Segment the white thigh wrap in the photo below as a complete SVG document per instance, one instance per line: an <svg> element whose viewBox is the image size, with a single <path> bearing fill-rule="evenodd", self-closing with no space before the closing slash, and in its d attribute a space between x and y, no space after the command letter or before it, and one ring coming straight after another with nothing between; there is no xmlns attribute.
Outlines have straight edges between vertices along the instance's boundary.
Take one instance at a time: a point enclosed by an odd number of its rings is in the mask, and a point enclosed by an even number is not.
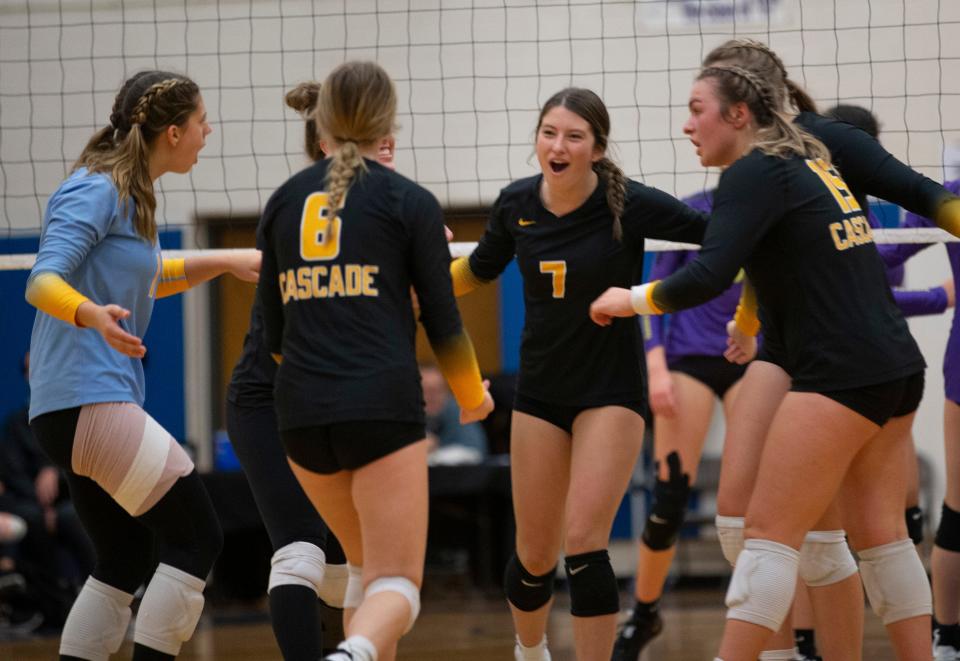
<svg viewBox="0 0 960 661"><path fill-rule="evenodd" d="M726 617L753 623L777 632L788 613L792 602L799 562L799 553L792 548L772 541L760 539L747 539L737 560L725 602L729 609Z"/></svg>
<svg viewBox="0 0 960 661"><path fill-rule="evenodd" d="M866 593L873 609L885 625L912 617L932 614L932 599L929 583L922 563L911 540L905 539L859 552L861 576Z"/></svg>
<svg viewBox="0 0 960 661"><path fill-rule="evenodd" d="M132 615L130 607L134 595L122 591L97 580L91 576L86 581L71 609L63 629L59 651L61 655L70 656L97 661L107 661L108 657L120 648Z"/></svg>
<svg viewBox="0 0 960 661"><path fill-rule="evenodd" d="M206 584L203 580L169 565L160 563L143 596L135 627L135 642L174 656L179 653L181 645L192 636L200 617L204 603L203 590Z"/></svg>
<svg viewBox="0 0 960 661"><path fill-rule="evenodd" d="M404 577L382 577L373 581L366 590L364 598L369 598L375 594L388 591L398 593L407 600L410 608L410 614L407 626L404 633L410 632L419 614L420 608L420 591L413 582Z"/></svg>
<svg viewBox="0 0 960 661"><path fill-rule="evenodd" d="M857 564L847 544L843 530L833 530L829 531L808 531L800 550L799 575L806 585L812 587L821 587L837 583L844 580L857 572Z"/></svg>
<svg viewBox="0 0 960 661"><path fill-rule="evenodd" d="M278 585L296 585L313 589L319 596L321 587L325 577L325 554L319 547L308 542L297 541L282 547L275 552L271 559L271 569L269 579L268 592Z"/></svg>
<svg viewBox="0 0 960 661"><path fill-rule="evenodd" d="M92 479L132 516L139 516L148 511L166 494L177 480L193 471L194 466L184 450L163 427L136 405L131 403L99 403L83 406L79 414L71 458L72 469L78 474Z"/></svg>
<svg viewBox="0 0 960 661"><path fill-rule="evenodd" d="M323 581L319 588L319 597L326 605L336 608L344 608L347 589L349 581L349 572L348 565L344 564L327 564Z"/></svg>
<svg viewBox="0 0 960 661"><path fill-rule="evenodd" d="M743 531L744 527L744 517L739 517L723 516L717 515L715 519L715 524L719 540L724 556L731 565L735 566L737 557L743 549L744 541Z"/></svg>
<svg viewBox="0 0 960 661"><path fill-rule="evenodd" d="M343 607L349 609L358 608L363 601L364 595L362 580L362 566L356 566L347 564L348 576L343 603Z"/></svg>

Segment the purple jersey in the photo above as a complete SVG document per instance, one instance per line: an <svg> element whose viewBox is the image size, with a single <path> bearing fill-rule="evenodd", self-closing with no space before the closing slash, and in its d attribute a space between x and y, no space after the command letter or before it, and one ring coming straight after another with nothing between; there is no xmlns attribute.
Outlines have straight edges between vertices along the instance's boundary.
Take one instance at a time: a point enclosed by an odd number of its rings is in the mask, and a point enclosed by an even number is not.
<svg viewBox="0 0 960 661"><path fill-rule="evenodd" d="M960 404L960 321L955 310L944 358L943 369L946 398ZM901 264L916 253L934 244L887 244L878 246L887 266ZM960 243L946 243L945 245L954 281L960 280ZM937 227L933 221L912 213L906 213L903 226L907 228L916 228ZM960 193L960 179L943 183L945 188L955 194Z"/></svg>
<svg viewBox="0 0 960 661"><path fill-rule="evenodd" d="M667 315L646 315L641 317L646 352L657 346L664 346L668 362L683 356L721 356L727 347L726 323L732 319L738 303L742 287L741 277L737 282L719 296L702 305ZM695 258L697 251L664 251L657 254L649 275L650 282L664 278ZM709 213L712 207L713 193L712 189L683 199L690 207Z"/></svg>
<svg viewBox="0 0 960 661"><path fill-rule="evenodd" d="M905 268L902 264L892 265L887 264L887 275L889 283L891 287L899 287L903 284ZM879 220L872 211L868 210L867 218L871 228L878 229L883 228ZM904 309L904 314L909 315Z"/></svg>
<svg viewBox="0 0 960 661"><path fill-rule="evenodd" d="M895 302L905 317L940 314L946 310L948 303L946 291L941 285L924 290L893 290Z"/></svg>

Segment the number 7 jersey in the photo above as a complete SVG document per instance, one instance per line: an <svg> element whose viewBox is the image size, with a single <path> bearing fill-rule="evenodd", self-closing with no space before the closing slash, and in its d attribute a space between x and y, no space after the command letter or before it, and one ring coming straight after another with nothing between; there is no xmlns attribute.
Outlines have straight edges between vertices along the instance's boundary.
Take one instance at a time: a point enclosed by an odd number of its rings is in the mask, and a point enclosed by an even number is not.
<svg viewBox="0 0 960 661"><path fill-rule="evenodd" d="M525 319L521 342L518 393L547 403L590 407L646 400L643 342L635 319L618 319L605 329L593 323L588 316L590 303L610 286L628 287L641 281L645 237L697 243L703 238L706 216L664 193L628 179L625 207L622 217L623 239L615 239L603 179L581 207L559 218L544 207L539 196L542 174L517 181L503 189L492 210L485 234L470 257L454 264L454 287L459 291L496 278L515 255L523 278Z"/></svg>

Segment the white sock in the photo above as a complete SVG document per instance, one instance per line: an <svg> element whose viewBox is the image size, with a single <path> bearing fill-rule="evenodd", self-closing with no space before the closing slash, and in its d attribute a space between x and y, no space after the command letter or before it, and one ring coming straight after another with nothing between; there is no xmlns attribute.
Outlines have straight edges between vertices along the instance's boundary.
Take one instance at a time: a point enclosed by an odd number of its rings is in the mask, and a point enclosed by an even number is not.
<svg viewBox="0 0 960 661"><path fill-rule="evenodd" d="M796 649L792 648L791 649L779 650L770 650L762 651L759 657L759 661L792 661L795 657Z"/></svg>
<svg viewBox="0 0 960 661"><path fill-rule="evenodd" d="M527 647L522 644L517 636L516 638L515 657L515 661L551 661L551 656L547 647L547 638L545 634L543 639L537 644L531 647Z"/></svg>
<svg viewBox="0 0 960 661"><path fill-rule="evenodd" d="M363 636L358 635L354 635L339 644L337 649L346 651L351 655L350 658L354 661L377 661L378 657L377 649L369 639Z"/></svg>

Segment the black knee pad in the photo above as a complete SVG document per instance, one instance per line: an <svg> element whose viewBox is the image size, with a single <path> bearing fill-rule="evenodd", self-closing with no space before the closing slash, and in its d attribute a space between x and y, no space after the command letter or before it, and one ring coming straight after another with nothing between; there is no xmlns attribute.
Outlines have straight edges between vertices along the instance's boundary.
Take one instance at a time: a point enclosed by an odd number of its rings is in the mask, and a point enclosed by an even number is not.
<svg viewBox="0 0 960 661"><path fill-rule="evenodd" d="M521 611L530 612L537 610L548 602L553 594L553 587L556 567L541 576L534 576L523 567L515 552L507 563L504 576L504 588L508 601Z"/></svg>
<svg viewBox="0 0 960 661"><path fill-rule="evenodd" d="M943 549L955 552L960 552L960 513L951 509L944 503L942 509L941 517L935 540L936 545Z"/></svg>
<svg viewBox="0 0 960 661"><path fill-rule="evenodd" d="M690 492L690 483L689 474L683 472L678 452L672 452L667 456L668 470L668 477L666 481L657 479L654 491L654 502L652 510L647 519L642 536L643 543L652 550L657 551L669 549L675 544L684 519Z"/></svg>
<svg viewBox="0 0 960 661"><path fill-rule="evenodd" d="M914 545L918 545L922 543L924 538L923 531L924 524L923 511L919 506L916 506L905 509L905 516L908 534Z"/></svg>
<svg viewBox="0 0 960 661"><path fill-rule="evenodd" d="M565 562L565 568L569 586L572 616L587 617L619 613L619 593L615 575L606 548L601 550L567 556Z"/></svg>

